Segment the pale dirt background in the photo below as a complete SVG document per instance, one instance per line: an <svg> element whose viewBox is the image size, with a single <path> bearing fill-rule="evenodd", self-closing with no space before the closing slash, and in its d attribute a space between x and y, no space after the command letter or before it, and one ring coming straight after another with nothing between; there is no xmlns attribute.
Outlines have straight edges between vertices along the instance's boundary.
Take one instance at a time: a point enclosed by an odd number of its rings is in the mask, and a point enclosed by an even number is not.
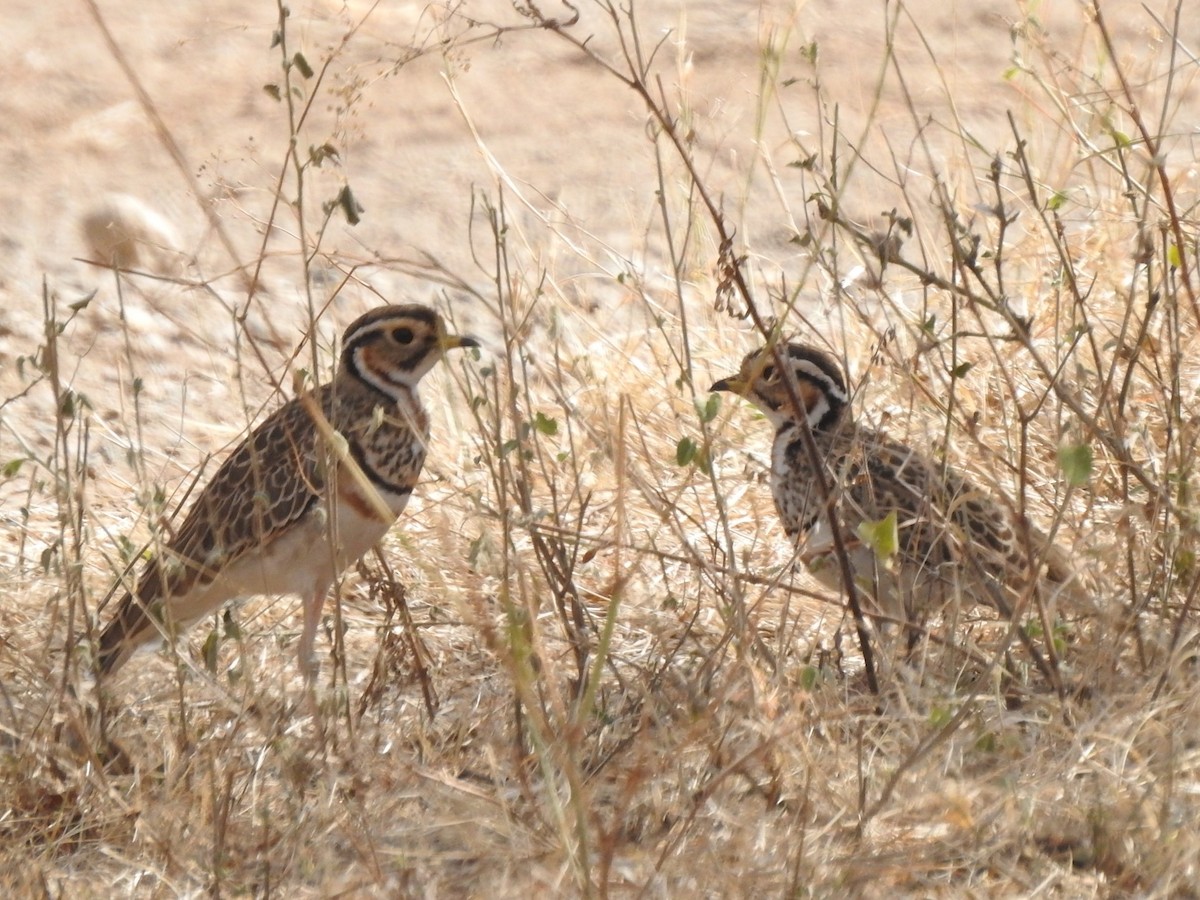
<svg viewBox="0 0 1200 900"><path fill-rule="evenodd" d="M71 382L113 421L134 373L144 378L143 410L172 424L226 422L233 372L231 313L245 302L233 282L216 278L232 268L199 205L213 202L244 263L255 260L287 145L286 110L262 89L280 78L275 4L226 1L100 5L115 42L142 82L187 162L187 177L171 162L84 3L7 0L4 14L7 51L0 63L0 209L0 382L8 396L22 385L14 363L40 343L43 277L62 306L96 289L99 294L68 335L71 349L87 358L69 367ZM494 194L496 179L464 119L464 112L527 206L509 192L510 215L522 226L528 267L543 267L582 302L614 315L621 304L612 279L632 260L652 281L661 268L654 160L640 99L565 43L542 31L514 31L491 40L480 26L463 46L463 21L423 2L382 2L375 8L358 1L293 3L289 44L318 66L350 28L358 27L331 67L300 144L334 143L342 163L309 172L310 228L322 203L348 182L366 211L357 228L335 215L322 247L341 264L432 255L471 284L487 284L488 273L471 262L472 187ZM644 41L659 40L664 89L673 96L680 85L691 99L699 158L709 187L720 196L755 267L770 284L800 257L786 216L805 214L802 186L778 111L811 147L820 128L799 47L816 42L825 95L837 105L844 133L856 135L877 93L881 110L864 143L902 161L911 155L912 117L891 73L880 90L885 8L872 2L659 2L637 5ZM965 133L991 154L1013 147L1005 111L1016 110L1026 137L1053 145L1053 117L1032 117L1018 87L1002 75L1012 62L1012 33L1028 10L1018 3L917 2L902 8L896 50L914 106L934 123L924 136L969 205L977 172L963 171ZM89 255L79 224L111 192L133 195L169 220L182 251L200 262L185 274L217 284L223 297L140 281L129 288L125 313L137 341L126 348L112 276L75 260ZM277 353L291 352L308 320L292 235L278 232L270 239L264 281L267 290L251 309L251 333L270 338ZM1067 60L1093 61L1102 55L1077 3L1054 2L1032 8ZM790 33L780 72L799 80L770 111L760 144L754 141L762 43L771 34ZM1159 47L1162 33L1138 3L1106 3L1110 24L1129 62ZM434 288L386 264L357 271L385 299L432 299ZM896 203L895 194L861 167L846 206L868 221ZM517 27L525 22L506 2L465 3L461 11L479 21ZM377 298L352 287L338 295L325 338ZM597 10L585 2L575 34L596 33L595 47L612 51L611 32ZM712 248L696 258L697 302L705 308ZM1185 133L1174 148L1184 164L1196 157ZM314 290L319 303L338 281L333 275ZM780 174L777 188L762 174L768 158ZM414 45L434 50L400 67ZM183 428L204 453L209 435ZM278 354L269 380L287 381ZM251 401L262 400L256 376L246 385ZM484 333L488 327L464 308L461 316ZM474 241L487 248L477 215ZM122 371L129 351L139 372ZM216 429L218 446L235 435ZM547 16L568 11L545 5Z"/></svg>

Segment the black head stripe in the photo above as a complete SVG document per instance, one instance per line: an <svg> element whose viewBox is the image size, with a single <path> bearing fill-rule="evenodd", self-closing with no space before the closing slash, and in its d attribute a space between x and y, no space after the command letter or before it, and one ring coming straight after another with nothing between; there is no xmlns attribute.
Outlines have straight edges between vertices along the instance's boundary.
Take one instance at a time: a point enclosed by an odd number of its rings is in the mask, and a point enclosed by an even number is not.
<svg viewBox="0 0 1200 900"><path fill-rule="evenodd" d="M349 362L359 348L375 339L400 319L406 322L417 322L428 325L431 334L437 330L439 316L437 312L425 306L414 304L380 307L361 316L346 329L343 340L342 357Z"/></svg>
<svg viewBox="0 0 1200 900"><path fill-rule="evenodd" d="M389 397L394 396L393 386L411 387L408 374L418 369L422 363L428 363L431 349L436 346L437 334L441 331L439 314L426 306L410 304L379 307L361 316L345 330L340 365L358 380ZM381 345L380 352L386 354L386 371L370 370L383 362L384 357L369 357L368 348L384 339L393 328L407 328L423 333L420 339L403 348L397 346L389 350Z"/></svg>
<svg viewBox="0 0 1200 900"><path fill-rule="evenodd" d="M840 365L831 355L814 347L797 343L790 343L787 347L787 355L794 362L806 362L817 368L840 392L844 397L847 393L845 380ZM802 367L794 367L798 377L803 377Z"/></svg>
<svg viewBox="0 0 1200 900"><path fill-rule="evenodd" d="M809 422L816 431L831 430L839 422L848 401L845 378L838 362L832 355L811 346L794 343L788 345L788 357L792 367L792 371L797 380L811 383L821 392L826 406L819 421Z"/></svg>
<svg viewBox="0 0 1200 900"><path fill-rule="evenodd" d="M421 321L431 327L435 327L439 317L436 311L426 306L417 304L383 306L370 311L356 319L345 331L343 344L347 347L358 340L361 336L373 333L380 324L397 318Z"/></svg>

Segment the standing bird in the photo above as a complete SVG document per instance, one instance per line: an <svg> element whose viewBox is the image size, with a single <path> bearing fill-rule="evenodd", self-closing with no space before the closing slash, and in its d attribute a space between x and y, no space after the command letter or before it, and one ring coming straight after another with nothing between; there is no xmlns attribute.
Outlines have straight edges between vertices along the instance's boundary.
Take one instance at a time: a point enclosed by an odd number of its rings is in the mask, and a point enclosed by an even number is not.
<svg viewBox="0 0 1200 900"><path fill-rule="evenodd" d="M1010 618L1016 603L1028 598L1035 585L1055 594L1066 587L1078 591L1069 558L1002 498L974 486L962 473L934 462L914 449L855 423L850 414L846 382L837 361L825 352L798 342L777 346L781 370L770 347L748 353L737 374L717 381L710 390L740 393L760 408L775 428L770 479L774 501L788 536L796 540L814 575L828 587L843 591L843 578L803 430L811 432L845 546L855 586L879 611L902 623L915 624L954 601L989 605Z"/></svg>
<svg viewBox="0 0 1200 900"><path fill-rule="evenodd" d="M474 338L449 334L439 313L418 304L379 307L355 320L345 331L339 367L332 381L285 404L264 421L227 458L200 495L169 542L145 565L135 591L126 594L99 639L98 670L113 673L139 648L176 635L231 600L252 595L297 594L303 598L303 629L298 649L300 669L309 681L314 677L313 641L326 594L340 572L378 543L404 509L422 468L429 436L429 420L417 394L417 384L448 349L480 346Z"/></svg>

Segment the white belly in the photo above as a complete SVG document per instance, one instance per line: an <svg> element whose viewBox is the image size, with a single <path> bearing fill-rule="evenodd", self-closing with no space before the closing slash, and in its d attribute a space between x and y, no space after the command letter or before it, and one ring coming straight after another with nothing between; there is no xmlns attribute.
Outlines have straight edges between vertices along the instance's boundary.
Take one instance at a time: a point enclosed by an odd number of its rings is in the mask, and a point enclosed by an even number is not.
<svg viewBox="0 0 1200 900"><path fill-rule="evenodd" d="M850 567L856 588L866 609L875 611L901 622L920 618L943 609L951 600L972 605L979 602L989 602L989 598L974 596L971 579L964 578L961 566L953 564L921 564L896 556L889 560L882 560L853 533L843 533ZM798 545L800 556L806 563L811 574L827 587L846 594L841 569L827 522L822 518Z"/></svg>
<svg viewBox="0 0 1200 900"><path fill-rule="evenodd" d="M248 553L233 563L209 585L195 590L189 596L173 599L171 606L177 628L185 628L208 615L225 602L260 595L294 594L306 599L323 597L345 568L356 561L382 539L395 521L395 516L386 521L375 515L363 516L356 507L339 503L332 521L323 501L299 523L271 542L262 552ZM398 515L408 501L406 496L389 497L387 507Z"/></svg>

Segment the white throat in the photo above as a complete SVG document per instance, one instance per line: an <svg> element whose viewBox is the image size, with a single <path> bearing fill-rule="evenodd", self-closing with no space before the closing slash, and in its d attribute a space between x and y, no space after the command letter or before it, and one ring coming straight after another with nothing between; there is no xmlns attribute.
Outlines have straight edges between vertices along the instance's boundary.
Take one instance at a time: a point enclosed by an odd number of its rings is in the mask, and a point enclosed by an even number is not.
<svg viewBox="0 0 1200 900"><path fill-rule="evenodd" d="M409 399L417 401L417 385L424 371L381 371L370 366L363 348L358 348L353 352L351 362L354 370L362 380L399 403Z"/></svg>
<svg viewBox="0 0 1200 900"><path fill-rule="evenodd" d="M815 435L819 426L831 409L831 406L827 397L821 393L819 400L812 407L807 410L807 419L809 428Z"/></svg>

